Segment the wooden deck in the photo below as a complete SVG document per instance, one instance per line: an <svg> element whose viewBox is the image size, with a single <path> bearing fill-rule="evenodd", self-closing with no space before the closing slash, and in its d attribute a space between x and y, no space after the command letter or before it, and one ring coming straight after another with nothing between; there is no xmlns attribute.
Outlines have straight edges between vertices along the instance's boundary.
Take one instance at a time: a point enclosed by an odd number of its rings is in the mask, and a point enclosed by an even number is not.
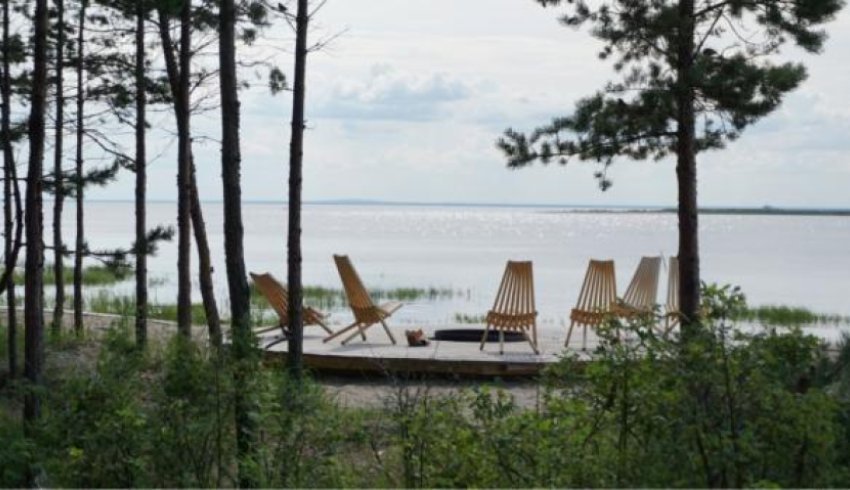
<svg viewBox="0 0 850 490"><path fill-rule="evenodd" d="M320 329L311 328L305 329L304 346L304 364L312 370L356 374L376 374L399 373L444 375L449 376L514 377L532 377L538 375L546 366L556 362L565 351L563 344L566 332L544 330L538 333L540 354L534 354L528 342L505 342L505 353L500 355L498 342L488 342L482 352L477 342L431 341L429 346L409 347L406 342L403 327L391 327L400 344L393 345L380 327L370 328L365 342L358 338L343 346L336 339L324 344ZM286 357L287 345L286 341L275 344L265 351L268 359L282 359ZM484 328L484 325L450 325L421 326L430 340L434 329ZM260 340L262 347L279 338L279 331L266 333ZM588 353L596 341L588 335ZM578 352L583 356L590 357L586 353Z"/></svg>

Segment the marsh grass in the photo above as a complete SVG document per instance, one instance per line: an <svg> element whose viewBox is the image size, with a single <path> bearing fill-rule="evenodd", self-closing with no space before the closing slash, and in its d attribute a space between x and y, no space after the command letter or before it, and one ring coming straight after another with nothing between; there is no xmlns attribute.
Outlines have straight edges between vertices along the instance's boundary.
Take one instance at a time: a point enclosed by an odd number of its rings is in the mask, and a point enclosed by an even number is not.
<svg viewBox="0 0 850 490"><path fill-rule="evenodd" d="M99 313L114 314L129 317L135 315L135 301L132 296L124 295L117 295L108 291L102 290L86 299L86 307L89 312ZM177 304L163 304L153 303L149 305L149 318L157 320L176 321L177 317ZM198 324L202 324L206 322L205 312L202 304L198 303L193 303L191 307L193 323Z"/></svg>
<svg viewBox="0 0 850 490"><path fill-rule="evenodd" d="M132 269L126 268L115 269L104 266L95 265L83 267L82 284L93 286L114 284L128 279L132 274ZM53 266L52 264L44 264L44 285L53 285L56 281ZM73 267L65 267L63 270L63 277L66 285L71 285L73 281ZM14 280L16 284L24 284L24 272L21 270L16 270L14 274Z"/></svg>
<svg viewBox="0 0 850 490"><path fill-rule="evenodd" d="M392 300L409 302L418 301L432 301L440 299L449 299L463 294L463 292L448 288L427 287L429 288L401 287L400 288L384 289L378 288L369 290L370 297L376 302ZM348 303L345 293L342 289L330 288L319 286L304 286L304 303L317 308L329 310L347 307ZM267 303L252 282L250 285L252 305L267 309Z"/></svg>
<svg viewBox="0 0 850 490"><path fill-rule="evenodd" d="M737 320L751 321L773 326L795 326L818 325L850 325L850 317L834 314L824 314L814 312L806 308L781 305L764 305L760 306L746 308L737 316Z"/></svg>
<svg viewBox="0 0 850 490"><path fill-rule="evenodd" d="M455 322L463 324L480 324L486 322L486 315L471 315L463 313L455 313L453 318Z"/></svg>

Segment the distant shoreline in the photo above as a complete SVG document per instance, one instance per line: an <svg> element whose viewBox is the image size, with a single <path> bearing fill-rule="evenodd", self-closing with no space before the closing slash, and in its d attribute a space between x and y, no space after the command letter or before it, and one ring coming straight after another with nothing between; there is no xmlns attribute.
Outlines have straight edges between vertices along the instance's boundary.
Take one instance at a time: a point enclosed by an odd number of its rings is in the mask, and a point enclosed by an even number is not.
<svg viewBox="0 0 850 490"><path fill-rule="evenodd" d="M455 208L495 208L540 209L547 213L586 214L676 214L677 208L668 206L615 206L593 205L559 204L475 203L445 202L413 202L362 200L328 200L306 201L303 205L312 206L361 206ZM699 214L706 215L807 216L841 217L850 216L850 209L830 208L796 208L766 206L762 207L700 207ZM286 201L258 200L246 200L243 204L276 205L286 205ZM132 200L111 200L105 199L87 201L91 203L132 203ZM148 204L174 204L174 201L164 200L149 200ZM205 200L204 203L221 204L221 200Z"/></svg>

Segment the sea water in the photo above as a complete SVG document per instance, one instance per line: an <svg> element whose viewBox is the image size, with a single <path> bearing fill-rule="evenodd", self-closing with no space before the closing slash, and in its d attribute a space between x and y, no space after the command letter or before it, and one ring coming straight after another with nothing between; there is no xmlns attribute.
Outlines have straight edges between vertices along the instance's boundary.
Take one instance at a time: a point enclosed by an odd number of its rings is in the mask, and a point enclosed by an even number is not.
<svg viewBox="0 0 850 490"><path fill-rule="evenodd" d="M675 256L677 249L677 219L674 213L648 212L605 212L549 207L506 207L307 204L302 211L303 284L342 289L331 255L348 254L366 287L385 289L404 287L450 290L451 294L411 301L394 316L394 323L453 323L456 314L482 316L492 304L507 260L533 260L535 296L542 326L562 326L576 302L589 258L615 260L618 295L623 293L641 256ZM703 281L741 286L751 305L776 304L806 307L819 313L850 315L850 217L832 216L739 215L701 215L700 220L700 256ZM271 272L285 282L287 206L281 203L247 203L243 205L246 268L253 272ZM86 238L92 249L130 246L134 239L134 204L129 202L86 202ZM152 301L174 304L176 297L176 240L160 246L157 255L149 259ZM203 205L214 270L213 275L220 304L227 304L226 272L223 249L223 204L209 201ZM148 204L148 226L175 224L176 204L157 202ZM73 208L66 208L64 230L67 243L73 243ZM658 299L663 303L667 293L667 267L660 272ZM133 279L108 288L132 294ZM194 301L200 301L196 275L193 271ZM348 313L341 308L333 313L343 323ZM192 267L196 270L197 258L193 244ZM45 229L50 230L50 215L46 212Z"/></svg>

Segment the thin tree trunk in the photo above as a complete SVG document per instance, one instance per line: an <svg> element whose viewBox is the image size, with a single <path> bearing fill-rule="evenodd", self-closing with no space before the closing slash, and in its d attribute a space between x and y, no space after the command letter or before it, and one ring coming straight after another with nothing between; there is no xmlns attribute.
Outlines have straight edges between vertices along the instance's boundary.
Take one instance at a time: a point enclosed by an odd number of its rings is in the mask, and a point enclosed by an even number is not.
<svg viewBox="0 0 850 490"><path fill-rule="evenodd" d="M65 296L64 267L64 247L62 237L62 217L64 202L62 167L63 153L64 119L64 83L63 72L65 36L64 21L64 0L56 0L56 10L58 30L57 34L55 66L56 70L56 123L54 153L54 177L55 185L53 217L54 273L55 295L52 328L53 334L58 334L63 323Z"/></svg>
<svg viewBox="0 0 850 490"><path fill-rule="evenodd" d="M28 431L41 414L41 402L38 388L42 384L43 352L43 308L41 292L43 281L43 214L42 203L45 130L45 108L46 104L47 66L46 40L48 27L48 17L47 0L35 0L33 64L29 126L29 159L26 194L26 230L25 323L25 376L31 389L25 391L23 415L25 427ZM28 484L34 484L33 475L28 471Z"/></svg>
<svg viewBox="0 0 850 490"><path fill-rule="evenodd" d="M206 230L196 182L196 171L193 159L190 154L191 203L190 208L192 226L199 259L199 284L211 342L219 349L222 344L221 325L214 290L214 286L212 278L212 267Z"/></svg>
<svg viewBox="0 0 850 490"><path fill-rule="evenodd" d="M10 110L11 88L10 61L9 27L10 19L10 2L3 2L3 22L2 26L3 56L3 66L2 83L0 89L2 94L1 139L4 163L4 251L5 267L3 283L6 290L7 308L7 344L9 375L13 380L17 375L17 335L15 290L13 273L17 260L17 252L13 256L12 182L17 183L15 173L15 164L12 149L10 126Z"/></svg>
<svg viewBox="0 0 850 490"><path fill-rule="evenodd" d="M178 91L175 95L175 111L178 129L178 169L177 173L178 195L178 215L177 219L178 233L178 274L177 319L179 333L187 338L191 338L191 278L190 274L191 206L191 155L189 90L191 45L191 0L184 0L180 16L180 34ZM171 49L170 43L164 48Z"/></svg>
<svg viewBox="0 0 850 490"><path fill-rule="evenodd" d="M77 75L76 151L75 165L76 193L76 231L73 282L74 300L74 330L77 335L83 335L83 318L82 277L83 259L85 243L84 238L84 201L83 168L84 106L85 98L83 80L84 36L86 8L87 1L83 0L80 4L77 45L78 51Z"/></svg>
<svg viewBox="0 0 850 490"><path fill-rule="evenodd" d="M177 218L178 236L178 275L177 314L178 332L187 338L191 337L191 277L190 273L191 233L191 202L192 196L191 173L191 144L189 91L191 51L191 4L189 0L185 0L180 14L180 29L181 35L179 51L179 65L174 53L174 45L171 37L169 17L162 8L158 8L159 28L168 79L174 101L174 110L178 131L178 170L177 174L178 194L178 214Z"/></svg>
<svg viewBox="0 0 850 490"><path fill-rule="evenodd" d="M288 247L289 326L288 353L287 357L290 370L297 379L302 375L303 340L302 282L301 271L302 256L301 247L301 208L303 147L306 63L307 54L308 0L298 0L296 19L296 36L292 118L291 123L290 164L289 180Z"/></svg>
<svg viewBox="0 0 850 490"><path fill-rule="evenodd" d="M242 367L251 354L250 296L244 259L243 225L241 203L241 154L239 137L240 125L240 106L238 97L236 67L235 28L236 14L234 0L222 0L219 15L219 53L222 131L222 173L223 187L225 255L231 315L232 351L238 365ZM237 438L238 481L241 488L253 488L259 485L252 472L251 457L254 451L256 425L250 415L254 404L247 390L243 389L246 385L248 376L245 367L234 370L235 390L234 410Z"/></svg>
<svg viewBox="0 0 850 490"><path fill-rule="evenodd" d="M136 307L135 325L136 343L140 350L146 346L147 340L148 293L147 286L146 201L146 95L145 72L145 6L143 1L137 0L136 5L135 58L135 76L136 92L135 96L136 110L135 133L135 222L136 246L135 255Z"/></svg>
<svg viewBox="0 0 850 490"><path fill-rule="evenodd" d="M679 251L678 251L680 283L679 301L684 336L697 327L700 298L700 279L698 231L697 176L695 148L695 118L694 111L695 95L691 79L694 59L694 0L680 0L679 9L680 32L678 50L678 92L677 165L676 169L678 185Z"/></svg>

